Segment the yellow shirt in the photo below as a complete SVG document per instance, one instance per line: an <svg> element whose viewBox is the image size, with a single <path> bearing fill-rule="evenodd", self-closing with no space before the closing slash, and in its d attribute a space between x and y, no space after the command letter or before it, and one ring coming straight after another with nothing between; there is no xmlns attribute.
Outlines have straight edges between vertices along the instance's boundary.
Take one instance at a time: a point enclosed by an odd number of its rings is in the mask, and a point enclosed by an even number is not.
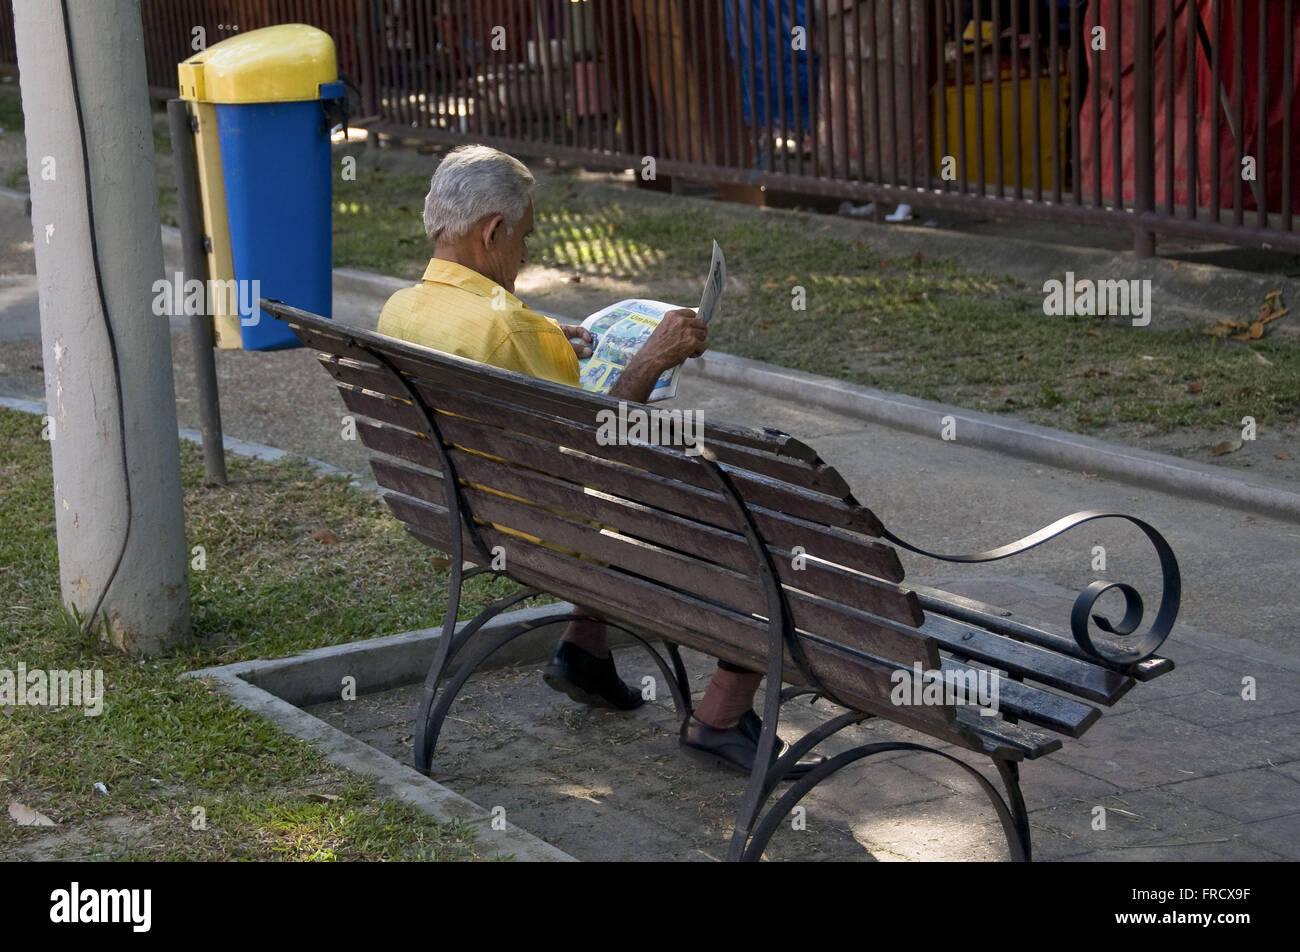
<svg viewBox="0 0 1300 952"><path fill-rule="evenodd" d="M461 264L436 258L431 260L420 284L395 292L384 305L376 328L379 333L505 369L575 387L579 386L579 364L572 346L555 320L534 312L503 287ZM502 532L582 558L580 553L546 543L534 536L507 527L493 525ZM473 487L523 503L529 500L473 483ZM552 513L562 511L542 506ZM496 457L469 450L476 455Z"/></svg>
<svg viewBox="0 0 1300 952"><path fill-rule="evenodd" d="M579 386L579 365L574 350L556 321L533 311L500 285L459 263L434 258L430 261L420 284L395 292L383 307L377 327L377 332L504 369L571 386Z"/></svg>

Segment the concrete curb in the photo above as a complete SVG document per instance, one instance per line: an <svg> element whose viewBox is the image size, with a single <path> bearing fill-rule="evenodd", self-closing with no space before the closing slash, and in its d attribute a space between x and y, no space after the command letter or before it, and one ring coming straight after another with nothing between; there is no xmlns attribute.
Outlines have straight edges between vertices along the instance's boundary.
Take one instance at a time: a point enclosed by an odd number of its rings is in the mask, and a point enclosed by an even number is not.
<svg viewBox="0 0 1300 952"><path fill-rule="evenodd" d="M282 729L311 743L330 761L350 771L373 778L384 796L412 805L439 822L463 821L470 826L477 847L484 856L504 856L531 862L576 862L574 857L509 822L504 829L494 829L492 812L372 747L302 710L300 706L337 698L340 671L356 677L358 685L371 693L422 679L442 632L426 629L381 638L326 647L284 659L244 662L186 672L182 677L210 679L237 704L263 716ZM492 661L505 663L534 655L553 641L546 628L539 628L508 646ZM501 615L484 626L484 630L497 629L565 610L569 606L552 604Z"/></svg>

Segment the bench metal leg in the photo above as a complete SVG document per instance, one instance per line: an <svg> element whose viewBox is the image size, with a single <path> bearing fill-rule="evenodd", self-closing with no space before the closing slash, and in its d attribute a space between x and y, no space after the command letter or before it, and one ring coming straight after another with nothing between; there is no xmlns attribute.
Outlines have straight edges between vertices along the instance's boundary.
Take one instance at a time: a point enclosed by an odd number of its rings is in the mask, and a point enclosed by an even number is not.
<svg viewBox="0 0 1300 952"><path fill-rule="evenodd" d="M425 737L431 709L444 673L455 655L482 626L502 611L539 594L538 590L530 589L497 600L480 611L478 615L458 632L456 628L456 613L452 605L458 606L461 588L467 577L480 573L480 569L467 574L454 567L449 592L455 592L455 597L449 597L447 612L435 657L426 676L420 702L417 711L414 744L414 764L422 772L427 773L430 765L429 759L433 744Z"/></svg>
<svg viewBox="0 0 1300 952"><path fill-rule="evenodd" d="M585 618L602 622L608 627L624 632L641 644L657 664L670 690L679 719L684 724L691 714L690 695L685 680L685 672L673 644L669 653L674 655L677 670L641 635L617 623L593 616L574 615L570 612L558 613L509 627L490 634L479 634L473 642L469 643L469 635L478 632L484 622L501 610L494 605L487 608L462 630L462 635L454 650L465 659L450 677L444 678L431 669L418 712L414 754L416 767L423 773L428 774L432 765L432 756L447 713L467 681L484 661L503 646L532 630L575 618Z"/></svg>
<svg viewBox="0 0 1300 952"><path fill-rule="evenodd" d="M1032 848L1030 827L1026 808L1019 784L1019 766L1017 762L998 759L994 758L994 762L1008 795L1010 809L1015 820L1021 842L1023 846L1024 862L1032 861Z"/></svg>
<svg viewBox="0 0 1300 952"><path fill-rule="evenodd" d="M1002 825L1012 861L1029 861L1031 857L1028 822L1020 792L1015 764L995 760L1012 800L1011 810L994 785L972 766L955 757L931 747L905 742L886 742L859 746L833 757L796 782L771 807L758 825L738 859L752 862L760 859L772 835L799 802L820 783L846 766L876 754L897 750L933 753L959 766L975 779L992 804Z"/></svg>

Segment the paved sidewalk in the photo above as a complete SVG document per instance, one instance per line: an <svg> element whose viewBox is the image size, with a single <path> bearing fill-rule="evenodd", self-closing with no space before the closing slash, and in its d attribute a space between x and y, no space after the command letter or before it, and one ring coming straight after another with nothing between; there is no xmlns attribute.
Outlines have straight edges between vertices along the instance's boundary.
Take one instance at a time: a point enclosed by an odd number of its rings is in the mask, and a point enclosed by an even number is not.
<svg viewBox="0 0 1300 952"><path fill-rule="evenodd" d="M981 550L1010 541L1079 508L1112 508L1140 516L1164 532L1181 560L1184 595L1182 618L1164 649L1179 669L1121 700L1081 742L1024 769L1024 785L1042 858L1211 859L1300 859L1300 557L1300 526L1031 463L950 442L904 433L738 386L702 381L687 370L678 401L718 420L778 427L809 441L895 533L928 549L956 553ZM450 748L448 785L484 805L506 804L510 820L580 857L714 856L723 846L719 824L743 785L739 778L686 764L666 735L667 701L629 716L591 716L543 687L536 672L488 675L509 683L507 696L480 690L464 709L466 737L483 734L519 771L502 771L502 755ZM851 773L847 780L863 809L851 816L826 805L817 822L841 832L815 848L830 856L869 851L879 859L1000 856L1001 842L988 810L969 784L919 758L898 758ZM367 470L362 446L342 439L344 409L331 379L305 350L268 353L218 352L226 435L279 447L359 472ZM1106 546L1107 579L1129 581L1150 593L1155 559L1139 533L1120 524L1092 523L1041 549L1008 562L962 569L904 555L909 579L973 594L1058 626L1067 624L1071 593L1092 580L1093 546ZM0 302L0 342L4 341L0 393L42 399L39 373L23 365L28 349L39 365L39 344L19 330L18 315ZM409 697L367 698L374 720L341 724L405 757ZM197 427L188 336L173 332L180 426ZM346 294L336 300L336 318L372 323L380 301ZM32 314L25 286L13 283L13 300L30 327ZM1091 830L1093 807L1108 807L1108 830ZM1258 701L1240 698L1244 677L1256 679Z"/></svg>

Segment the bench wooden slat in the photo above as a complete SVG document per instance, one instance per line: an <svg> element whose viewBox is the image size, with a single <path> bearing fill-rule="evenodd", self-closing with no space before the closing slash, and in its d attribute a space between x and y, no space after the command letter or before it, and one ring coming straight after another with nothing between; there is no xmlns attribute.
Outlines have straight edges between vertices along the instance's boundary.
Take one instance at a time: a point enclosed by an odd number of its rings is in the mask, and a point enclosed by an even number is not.
<svg viewBox="0 0 1300 952"><path fill-rule="evenodd" d="M986 631L975 626L928 613L920 629L936 638L942 648L951 651L961 660L973 660L988 664L1090 701L1111 705L1133 687L1133 679L1102 667L1035 646Z"/></svg>
<svg viewBox="0 0 1300 952"><path fill-rule="evenodd" d="M765 537L787 539L826 561L894 581L902 579L903 571L896 552L890 547L848 531L818 524L796 516L759 507L751 507L756 521ZM436 471L440 464L435 450L428 439L398 428L359 419L356 423L358 435L366 446ZM563 455L552 451L543 465L536 456L546 444L535 444L517 436L505 437L502 432L484 428L475 440L481 452L508 459L525 466L553 469L563 465ZM694 502L692 519L707 519L709 510L719 510L722 502L719 492L712 491L710 504L699 498ZM459 441L473 423L445 416L446 439ZM612 471L630 477L633 469L592 467L612 480ZM727 519L728 532L733 518L724 514L716 518ZM659 484L661 489L667 489L667 482ZM622 447L618 449L639 449L635 447Z"/></svg>
<svg viewBox="0 0 1300 952"><path fill-rule="evenodd" d="M981 715L973 708L961 706L956 709L957 723L989 741L993 748L1010 748L1020 751L1025 759L1033 760L1058 750L1063 746L1059 737L1025 725L1009 723L1000 717L988 717Z"/></svg>
<svg viewBox="0 0 1300 952"><path fill-rule="evenodd" d="M766 607L763 590L754 579L702 561L685 553L665 550L514 500L471 488L466 490L476 516L499 527L525 533L637 575L654 580L738 614L760 618ZM924 642L912 628L832 602L792 592L791 611L795 625L835 639L856 650L905 668L919 658L918 643ZM428 513L421 501L392 492L383 498L402 521L423 525ZM507 568L518 547L537 544L508 535L504 550Z"/></svg>
<svg viewBox="0 0 1300 952"><path fill-rule="evenodd" d="M1075 738L1082 736L1101 715L1100 709L1074 699L1002 677L999 682L999 707L1002 712L1032 724ZM951 671L966 672L974 667L945 657L941 667L945 673Z"/></svg>
<svg viewBox="0 0 1300 952"><path fill-rule="evenodd" d="M531 435L535 438L650 470L705 489L712 489L712 480L699 464L671 449L645 444L601 445L594 407L568 408L569 418L557 416L540 399L523 406L490 394L441 382L437 386L419 378L408 381L430 406L473 420ZM727 444L708 441L704 443L733 478L747 501L768 507L785 508L797 507L797 514L836 526L878 537L882 527L873 513L853 501L838 473L826 465L783 474L797 483L770 474L786 463L768 454L749 452L743 458L729 451ZM385 393L397 389L387 371L346 359L324 358L321 362L338 382ZM420 433L425 427L413 408L407 419L395 420L400 426ZM388 417L407 416L391 403L382 409ZM350 398L364 406L364 395ZM594 399L594 395L583 393L581 400ZM829 493L827 488L842 488L843 492Z"/></svg>
<svg viewBox="0 0 1300 952"><path fill-rule="evenodd" d="M850 607L899 621L915 628L924 618L911 593L878 578L809 560L803 569L794 568L795 555L782 547L768 545L776 568L786 586L814 591ZM708 526L692 524L684 525L691 557L708 559L740 573L753 573L753 555L742 535ZM439 474L376 457L371 462L378 485L443 507L447 501ZM673 545L668 527L681 524L678 516L620 502L625 508L611 512L605 521L625 532L664 545ZM570 497L554 497L554 504L571 512L578 501L577 490L558 485L557 490L566 490ZM584 504L583 516L592 517L592 511L584 506L597 498L584 493L580 499ZM468 465L490 468L497 464L474 457ZM750 586L758 586L755 579L749 578ZM700 545L706 536L712 544ZM490 486L491 478L481 482Z"/></svg>

